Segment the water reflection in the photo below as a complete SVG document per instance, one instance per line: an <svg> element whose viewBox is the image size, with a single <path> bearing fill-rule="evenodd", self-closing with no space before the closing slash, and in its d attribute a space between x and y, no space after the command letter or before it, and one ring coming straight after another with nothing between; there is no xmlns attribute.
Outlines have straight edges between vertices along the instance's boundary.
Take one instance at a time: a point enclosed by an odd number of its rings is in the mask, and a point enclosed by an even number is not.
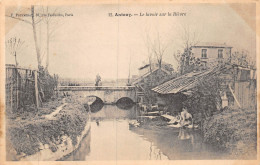
<svg viewBox="0 0 260 165"><path fill-rule="evenodd" d="M96 119L96 123L98 127L99 125L99 119Z"/></svg>
<svg viewBox="0 0 260 165"><path fill-rule="evenodd" d="M134 102L132 101L133 100L127 97L122 97L124 98L120 98L116 103L116 106L121 109L129 110L130 109L134 106Z"/></svg>
<svg viewBox="0 0 260 165"><path fill-rule="evenodd" d="M178 160L203 159L221 159L226 157L226 153L216 150L213 146L203 143L203 137L200 131L190 129L178 128L167 127L167 125L163 126L152 126L142 125L139 127L131 127L131 131L143 136L149 141L153 142L153 144L159 148L162 153L163 153L171 160L177 159Z"/></svg>
<svg viewBox="0 0 260 165"><path fill-rule="evenodd" d="M136 118L136 114L137 112L135 106L134 106L127 110L123 109L121 109L118 107L114 105L104 105L101 110L91 114L91 117L92 121L97 119L101 120L114 119L134 119Z"/></svg>
<svg viewBox="0 0 260 165"><path fill-rule="evenodd" d="M92 138L91 145L91 153L85 157L88 160L146 160L167 159L167 157L161 154L161 157L158 156L160 151L155 145L148 141L143 139L142 137L130 131L129 129L128 120L117 119L119 120L105 120L101 121L100 125L98 126L92 123L92 130L91 134Z"/></svg>
<svg viewBox="0 0 260 165"><path fill-rule="evenodd" d="M218 159L222 158L224 153L217 152L211 146L204 144L200 132L190 129L168 127L167 125L157 122L161 119L159 115L154 118L144 117L140 117L140 112L134 106L128 110L121 109L114 105L103 105L101 110L91 114L91 130L88 136L82 140L82 144L76 152L65 159L66 160L151 160L174 159Z"/></svg>
<svg viewBox="0 0 260 165"><path fill-rule="evenodd" d="M99 111L103 108L104 104L102 100L100 98L96 97L95 97L94 101L89 101L88 103L84 105L87 111L89 111L89 110L93 113L95 113Z"/></svg>
<svg viewBox="0 0 260 165"><path fill-rule="evenodd" d="M95 113L101 110L102 110L103 106L105 105L102 100L98 97L94 96L88 96L86 99L86 104L85 102L84 106L87 112L88 111L92 111L90 112ZM124 98L121 98L117 101L115 105L118 106L116 107L122 110L129 110L133 109L133 108L135 104L131 99L127 97L122 97ZM111 106L110 104L109 106Z"/></svg>
<svg viewBox="0 0 260 165"><path fill-rule="evenodd" d="M92 118L90 134L84 138L81 143L82 145L72 154L66 157L64 160L149 160L168 159L160 150L155 144L147 140L141 135L136 134L136 133L129 130L129 120L136 119L136 110L135 106L128 110L127 111L111 105L104 105L102 110L91 114ZM86 148L88 144L88 150Z"/></svg>

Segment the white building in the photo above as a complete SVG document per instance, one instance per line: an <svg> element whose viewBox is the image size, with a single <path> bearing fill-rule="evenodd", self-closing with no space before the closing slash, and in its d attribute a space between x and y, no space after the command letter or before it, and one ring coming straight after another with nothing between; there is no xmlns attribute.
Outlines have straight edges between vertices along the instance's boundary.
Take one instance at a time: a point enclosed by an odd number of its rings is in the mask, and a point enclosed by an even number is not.
<svg viewBox="0 0 260 165"><path fill-rule="evenodd" d="M213 43L200 43L195 46L190 47L192 48L193 57L198 58L202 61L209 63L226 60L230 58L231 56L231 51L232 47L225 44Z"/></svg>

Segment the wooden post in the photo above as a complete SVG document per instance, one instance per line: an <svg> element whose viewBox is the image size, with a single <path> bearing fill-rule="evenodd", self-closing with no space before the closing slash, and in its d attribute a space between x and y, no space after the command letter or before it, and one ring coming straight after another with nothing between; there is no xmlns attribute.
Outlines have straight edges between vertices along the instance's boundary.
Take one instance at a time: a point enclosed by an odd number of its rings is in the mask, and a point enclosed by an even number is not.
<svg viewBox="0 0 260 165"><path fill-rule="evenodd" d="M16 66L16 112L18 110L19 104L19 76L18 73L19 75L18 69Z"/></svg>
<svg viewBox="0 0 260 165"><path fill-rule="evenodd" d="M11 110L13 113L13 81L11 81L11 97L10 95L11 99L10 97L11 103Z"/></svg>
<svg viewBox="0 0 260 165"><path fill-rule="evenodd" d="M36 105L38 111L39 106L38 93L38 81L37 70L33 71L35 72L34 76L35 80L35 91Z"/></svg>

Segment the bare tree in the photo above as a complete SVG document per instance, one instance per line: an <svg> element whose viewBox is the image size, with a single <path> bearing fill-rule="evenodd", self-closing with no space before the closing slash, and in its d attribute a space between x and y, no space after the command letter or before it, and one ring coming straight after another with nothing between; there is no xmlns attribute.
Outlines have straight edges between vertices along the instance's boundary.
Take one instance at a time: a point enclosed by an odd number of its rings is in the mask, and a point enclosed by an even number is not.
<svg viewBox="0 0 260 165"><path fill-rule="evenodd" d="M232 54L230 58L231 58L230 61L233 64L235 64L246 67L256 68L256 65L255 60L253 60L250 56L248 51L246 50L235 50Z"/></svg>
<svg viewBox="0 0 260 165"><path fill-rule="evenodd" d="M179 64L179 68L180 74L183 74L188 72L192 70L193 69L193 65L191 68L191 64L194 65L198 63L197 59L193 58L191 50L192 50L192 46L194 46L198 44L200 40L200 33L194 29L193 30L189 27L191 26L182 26L182 30L181 28L182 33L179 34L181 35L180 37L182 42L182 46L184 50L183 53L174 53L174 57L177 61Z"/></svg>
<svg viewBox="0 0 260 165"><path fill-rule="evenodd" d="M46 25L46 70L48 70L49 64L49 51L50 41L53 37L55 32L58 28L56 27L59 27L61 25L59 20L61 19L55 19L55 17L50 17L48 16L49 12L54 13L56 13L58 9L59 8L54 8L52 11L49 6L45 6L47 7L42 7L42 11L44 16L43 19L43 21Z"/></svg>
<svg viewBox="0 0 260 165"><path fill-rule="evenodd" d="M47 45L47 49L46 52L47 50L46 63L46 70L48 70L49 62L49 46L50 34L49 27L50 19L51 17L46 16L45 18L44 16L44 21L46 24L46 28L47 30L46 35L47 33L47 38L46 43L47 41L46 45L47 43L46 47ZM47 5L46 10L47 15L49 11L49 7ZM43 10L44 12L44 7Z"/></svg>
<svg viewBox="0 0 260 165"><path fill-rule="evenodd" d="M181 38L183 43L183 48L186 49L190 48L190 47L194 46L199 43L200 39L200 35L199 32L194 29L193 30L189 27L191 26L182 26L182 28L183 32L181 33L179 34L181 34Z"/></svg>
<svg viewBox="0 0 260 165"><path fill-rule="evenodd" d="M18 66L17 55L18 52L20 52L22 47L23 47L24 43L25 42L20 39L21 38L17 39L16 37L13 37L6 41L6 47L10 54L14 56L15 58L15 62L16 66Z"/></svg>
<svg viewBox="0 0 260 165"><path fill-rule="evenodd" d="M154 54L157 60L158 66L160 69L162 66L162 60L165 53L166 47L167 49L167 44L163 43L160 36L159 32L157 30L157 36L153 43L152 42L152 47L151 47Z"/></svg>
<svg viewBox="0 0 260 165"><path fill-rule="evenodd" d="M152 45L149 33L147 29L146 28L145 33L146 35L144 39L144 42L147 49L147 55L148 59L149 67L150 72L152 72L152 66L153 54L151 49L151 45Z"/></svg>
<svg viewBox="0 0 260 165"><path fill-rule="evenodd" d="M42 67L41 66L41 57L40 50L38 42L37 34L36 33L37 29L36 28L36 24L37 24L42 20L40 19L36 20L35 17L35 7L33 4L30 9L31 15L31 19L32 19L31 21L16 17L12 16L14 15L9 16L11 15L6 15L6 17L8 17L22 21L31 25L33 29L33 35L35 44L37 59L38 64L38 68Z"/></svg>
<svg viewBox="0 0 260 165"><path fill-rule="evenodd" d="M35 18L34 11L35 13L34 5L32 5L31 8L32 22L33 31L35 44L36 51L38 64L38 68L42 67L41 66L41 58L40 49L38 43L38 39L36 33L36 27Z"/></svg>

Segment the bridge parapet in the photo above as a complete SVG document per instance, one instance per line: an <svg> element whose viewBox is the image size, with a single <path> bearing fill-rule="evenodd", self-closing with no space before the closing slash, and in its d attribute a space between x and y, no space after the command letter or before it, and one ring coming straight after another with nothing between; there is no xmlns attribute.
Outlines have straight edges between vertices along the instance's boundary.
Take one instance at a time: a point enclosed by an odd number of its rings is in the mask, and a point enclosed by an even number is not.
<svg viewBox="0 0 260 165"><path fill-rule="evenodd" d="M58 86L58 90L61 91L98 91L96 90L104 91L108 90L117 91L122 91L135 90L135 87L133 86Z"/></svg>
<svg viewBox="0 0 260 165"><path fill-rule="evenodd" d="M62 92L66 92L66 93L70 92L84 97L93 96L100 98L104 103L114 104L115 103L121 98L126 97L130 98L134 102L136 102L136 91L134 86L58 86L58 91Z"/></svg>

